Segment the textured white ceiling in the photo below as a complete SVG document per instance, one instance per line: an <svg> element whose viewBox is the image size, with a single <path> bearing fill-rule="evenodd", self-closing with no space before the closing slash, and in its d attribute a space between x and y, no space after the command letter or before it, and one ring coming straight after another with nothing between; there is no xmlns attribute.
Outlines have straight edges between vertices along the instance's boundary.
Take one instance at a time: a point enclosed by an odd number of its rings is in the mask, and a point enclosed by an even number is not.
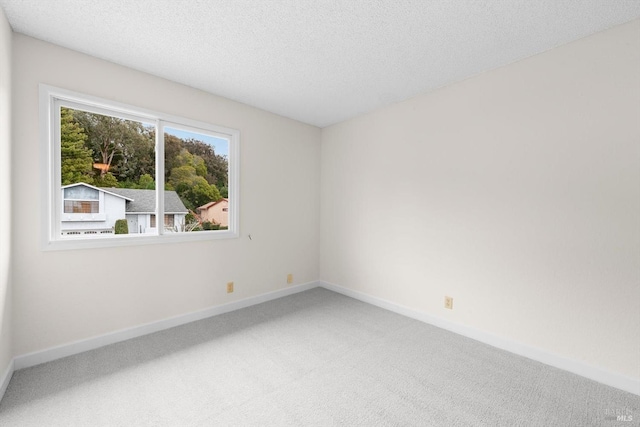
<svg viewBox="0 0 640 427"><path fill-rule="evenodd" d="M529 56L627 21L640 17L640 0L108 0L0 0L0 4L15 31L175 81L314 125L323 127Z"/></svg>

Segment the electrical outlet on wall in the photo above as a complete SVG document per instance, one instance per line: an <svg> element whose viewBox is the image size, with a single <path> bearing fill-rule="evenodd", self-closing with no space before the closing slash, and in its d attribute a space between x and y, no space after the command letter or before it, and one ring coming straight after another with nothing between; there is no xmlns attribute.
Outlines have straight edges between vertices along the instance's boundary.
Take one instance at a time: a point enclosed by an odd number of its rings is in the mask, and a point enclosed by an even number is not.
<svg viewBox="0 0 640 427"><path fill-rule="evenodd" d="M445 296L444 303L444 307L447 309L453 309L453 298L449 296Z"/></svg>
<svg viewBox="0 0 640 427"><path fill-rule="evenodd" d="M287 276L287 284L292 284L293 282L293 274L289 273Z"/></svg>
<svg viewBox="0 0 640 427"><path fill-rule="evenodd" d="M234 290L234 282L228 282L226 286L227 292L228 293L232 293Z"/></svg>

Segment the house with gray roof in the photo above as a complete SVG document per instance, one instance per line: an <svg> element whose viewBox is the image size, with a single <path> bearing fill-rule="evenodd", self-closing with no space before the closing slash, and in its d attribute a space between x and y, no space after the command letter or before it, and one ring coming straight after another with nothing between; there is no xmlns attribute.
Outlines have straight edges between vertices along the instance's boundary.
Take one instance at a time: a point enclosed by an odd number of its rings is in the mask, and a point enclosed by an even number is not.
<svg viewBox="0 0 640 427"><path fill-rule="evenodd" d="M155 211L156 205L156 190L95 187L85 183L77 183L62 187L63 211L61 217L61 230L63 235L108 235L114 233L115 222L119 219L127 219L129 234L135 234L156 233L158 224ZM165 214L162 222L165 232L184 232L185 218L188 211L175 191L165 191Z"/></svg>

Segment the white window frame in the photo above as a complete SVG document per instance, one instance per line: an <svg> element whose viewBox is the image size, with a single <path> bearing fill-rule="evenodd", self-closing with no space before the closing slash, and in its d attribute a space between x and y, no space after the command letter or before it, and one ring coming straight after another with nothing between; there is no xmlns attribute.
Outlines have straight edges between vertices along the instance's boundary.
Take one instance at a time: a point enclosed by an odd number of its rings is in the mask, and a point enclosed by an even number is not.
<svg viewBox="0 0 640 427"><path fill-rule="evenodd" d="M127 246L164 243L226 239L239 237L239 146L240 134L239 130L224 127L138 107L83 94L43 84L39 85L41 155L42 245L43 250L59 250ZM229 226L228 230L206 230L194 232L164 233L164 227L157 227L157 234L130 235L114 235L107 238L96 238L89 235L61 236L61 214L63 210L61 192L60 117L59 109L61 105L101 114L153 124L156 126L156 145L155 149L156 161L156 220L164 217L164 166L164 133L159 130L169 127L223 138L229 140L228 171Z"/></svg>

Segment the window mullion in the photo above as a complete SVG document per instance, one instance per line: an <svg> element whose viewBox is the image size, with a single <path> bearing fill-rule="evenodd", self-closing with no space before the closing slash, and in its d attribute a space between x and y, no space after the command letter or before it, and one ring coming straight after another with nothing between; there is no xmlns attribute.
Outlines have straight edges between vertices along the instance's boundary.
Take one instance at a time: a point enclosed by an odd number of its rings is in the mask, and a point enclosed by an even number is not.
<svg viewBox="0 0 640 427"><path fill-rule="evenodd" d="M156 175L155 179L156 183L156 225L159 235L163 235L165 230L164 229L164 190L165 186L164 179L165 175L164 152L164 122L161 120L156 120Z"/></svg>

